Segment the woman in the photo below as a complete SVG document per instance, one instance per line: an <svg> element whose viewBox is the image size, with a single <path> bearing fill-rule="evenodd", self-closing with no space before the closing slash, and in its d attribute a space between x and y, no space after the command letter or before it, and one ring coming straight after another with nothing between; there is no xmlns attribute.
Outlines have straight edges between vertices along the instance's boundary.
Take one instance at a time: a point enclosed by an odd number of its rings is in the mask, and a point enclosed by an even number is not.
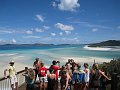
<svg viewBox="0 0 120 90"><path fill-rule="evenodd" d="M90 75L90 71L88 67L89 66L88 63L84 63L84 66L85 70L84 68L85 76L85 86L84 90L87 90L88 89L89 79Z"/></svg>
<svg viewBox="0 0 120 90"><path fill-rule="evenodd" d="M104 74L106 73L103 73L100 69L99 71L98 64L93 64L91 72L91 74L89 86L90 90L94 89L95 90L99 90L100 86L100 77L102 76L109 80L109 78Z"/></svg>
<svg viewBox="0 0 120 90"><path fill-rule="evenodd" d="M48 81L48 90L55 90L55 88L54 85L55 87L56 76L53 72L55 71L53 69L49 69L50 74L47 75Z"/></svg>
<svg viewBox="0 0 120 90"><path fill-rule="evenodd" d="M26 90L34 90L34 85L35 77L35 73L33 69L31 67L28 71L28 73L24 74L22 75L24 75L26 79L25 78L26 82L27 86L26 85Z"/></svg>
<svg viewBox="0 0 120 90"><path fill-rule="evenodd" d="M60 72L61 81L60 79L61 86L61 90L68 90L69 82L69 81L71 78L68 72L67 71L65 66L63 65Z"/></svg>

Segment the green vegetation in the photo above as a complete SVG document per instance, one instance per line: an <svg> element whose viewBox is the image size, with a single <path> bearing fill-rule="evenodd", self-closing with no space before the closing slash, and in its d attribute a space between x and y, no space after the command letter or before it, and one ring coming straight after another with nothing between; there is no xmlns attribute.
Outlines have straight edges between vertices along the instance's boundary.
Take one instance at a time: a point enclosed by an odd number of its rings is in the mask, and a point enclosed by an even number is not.
<svg viewBox="0 0 120 90"><path fill-rule="evenodd" d="M109 46L120 46L120 40L109 40L107 41L101 42L99 43L89 44L89 47L96 47Z"/></svg>
<svg viewBox="0 0 120 90"><path fill-rule="evenodd" d="M117 73L119 77L120 75L120 58L116 59L111 60L109 63L104 62L103 64L99 64L100 69L103 69L106 73L107 76L112 77L113 72L114 73ZM120 90L120 80L119 82L120 78L118 78L117 90ZM110 87L112 86L108 85L107 85L106 89L107 88L106 90L110 90Z"/></svg>
<svg viewBox="0 0 120 90"><path fill-rule="evenodd" d="M109 74L111 76L113 72L114 74L114 72L119 74L120 76L120 58L116 59L111 60L109 63L104 62L103 64L100 64L100 68L102 68L106 71L104 72L108 72L106 73Z"/></svg>

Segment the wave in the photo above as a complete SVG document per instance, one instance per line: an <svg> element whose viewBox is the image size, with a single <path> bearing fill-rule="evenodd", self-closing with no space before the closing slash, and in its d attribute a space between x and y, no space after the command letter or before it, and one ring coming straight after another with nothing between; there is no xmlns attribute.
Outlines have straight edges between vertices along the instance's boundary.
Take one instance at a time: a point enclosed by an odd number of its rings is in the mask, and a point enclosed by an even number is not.
<svg viewBox="0 0 120 90"><path fill-rule="evenodd" d="M14 53L10 54L0 54L0 56L14 56L18 54L19 53Z"/></svg>
<svg viewBox="0 0 120 90"><path fill-rule="evenodd" d="M89 47L87 44L86 46L85 44L84 49L90 50L103 51L120 51L120 48L115 48L103 47Z"/></svg>

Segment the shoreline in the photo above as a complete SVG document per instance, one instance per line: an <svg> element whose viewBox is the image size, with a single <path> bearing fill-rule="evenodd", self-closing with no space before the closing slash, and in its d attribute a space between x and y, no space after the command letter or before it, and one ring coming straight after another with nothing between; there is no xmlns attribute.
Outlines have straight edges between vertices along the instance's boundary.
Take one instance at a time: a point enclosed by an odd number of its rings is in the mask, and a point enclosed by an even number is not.
<svg viewBox="0 0 120 90"><path fill-rule="evenodd" d="M106 47L108 46L104 47L89 47L89 45L85 45L83 48L87 50L91 50L100 51L120 51L120 48L108 47L110 46Z"/></svg>

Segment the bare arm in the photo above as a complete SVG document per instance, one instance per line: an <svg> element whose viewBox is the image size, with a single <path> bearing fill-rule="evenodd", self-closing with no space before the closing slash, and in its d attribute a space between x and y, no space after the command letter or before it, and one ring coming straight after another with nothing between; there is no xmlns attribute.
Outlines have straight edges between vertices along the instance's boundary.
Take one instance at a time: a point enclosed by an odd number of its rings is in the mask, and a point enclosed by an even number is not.
<svg viewBox="0 0 120 90"><path fill-rule="evenodd" d="M6 73L6 71L8 71L6 68L4 71L4 77L7 78Z"/></svg>
<svg viewBox="0 0 120 90"><path fill-rule="evenodd" d="M105 73L100 70L99 69L99 73L107 79L110 80L105 74Z"/></svg>

